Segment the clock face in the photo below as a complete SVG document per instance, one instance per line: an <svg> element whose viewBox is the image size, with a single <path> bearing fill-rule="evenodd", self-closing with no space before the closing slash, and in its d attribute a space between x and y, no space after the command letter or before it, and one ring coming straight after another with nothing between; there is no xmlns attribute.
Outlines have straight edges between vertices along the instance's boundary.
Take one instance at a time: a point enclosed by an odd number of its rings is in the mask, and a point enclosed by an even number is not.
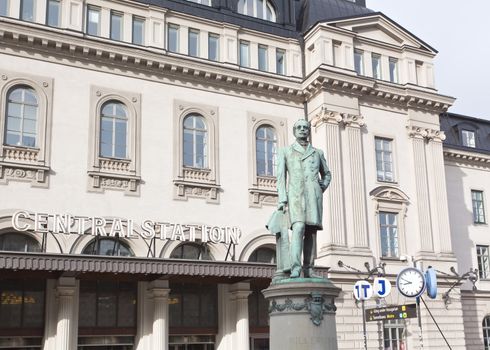
<svg viewBox="0 0 490 350"><path fill-rule="evenodd" d="M397 278L397 288L401 294L407 297L416 297L423 293L426 285L425 278L422 272L415 268L407 268L400 272Z"/></svg>

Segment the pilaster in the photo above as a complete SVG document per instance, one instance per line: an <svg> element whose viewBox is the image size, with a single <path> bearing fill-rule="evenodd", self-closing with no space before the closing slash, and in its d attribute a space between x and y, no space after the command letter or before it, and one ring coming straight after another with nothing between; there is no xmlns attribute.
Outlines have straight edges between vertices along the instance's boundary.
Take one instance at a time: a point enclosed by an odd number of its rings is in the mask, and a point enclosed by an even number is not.
<svg viewBox="0 0 490 350"><path fill-rule="evenodd" d="M341 114L337 112L329 111L323 106L320 112L315 116L311 122L315 136L315 146L325 151L325 156L330 170L332 174L332 179L328 189L325 194L326 200L326 205L323 211L324 221L328 229L327 234L319 237L322 240L320 256L333 251L338 247L347 247L346 233L344 211L344 199L342 165L342 160L340 134L340 124L343 120Z"/></svg>
<svg viewBox="0 0 490 350"><path fill-rule="evenodd" d="M450 231L449 216L446 185L442 142L446 139L443 131L427 129L427 139L428 137L427 149L428 159L430 159L432 171L428 172L429 187L433 194L430 198L431 208L434 214L433 221L437 221L437 226L434 225L433 233L439 238L435 240L436 252L442 255L453 256L452 250L451 237Z"/></svg>
<svg viewBox="0 0 490 350"><path fill-rule="evenodd" d="M349 179L351 190L351 207L345 210L350 211L352 219L352 228L354 240L352 243L354 248L368 249L367 219L366 218L366 195L364 179L363 153L362 146L362 128L365 124L362 116L344 113L342 116L342 121L345 127L347 135L346 135L349 147L346 151L345 158L349 163L350 173L347 175Z"/></svg>
<svg viewBox="0 0 490 350"><path fill-rule="evenodd" d="M150 283L149 289L153 297L153 308L154 312L153 316L152 339L151 343L154 350L168 350L168 341L169 335L168 316L169 312L168 301L170 290L168 287L168 281L164 280L157 280Z"/></svg>
<svg viewBox="0 0 490 350"><path fill-rule="evenodd" d="M431 228L431 212L430 207L427 174L427 165L425 145L425 139L427 135L427 131L420 127L416 126L408 126L407 128L409 137L412 139L414 159L415 181L417 197L417 202L420 242L420 249L421 253L433 253L434 249Z"/></svg>
<svg viewBox="0 0 490 350"><path fill-rule="evenodd" d="M57 281L54 279L48 279L46 280L45 317L45 322L43 342L43 350L48 350L56 348L56 336L58 316L57 303Z"/></svg>
<svg viewBox="0 0 490 350"><path fill-rule="evenodd" d="M77 321L75 317L76 313L76 306L78 303L77 297L76 299L78 285L76 279L72 277L61 277L58 281L58 285L56 289L58 298L58 315L57 319L55 348L58 350L71 350L77 336Z"/></svg>
<svg viewBox="0 0 490 350"><path fill-rule="evenodd" d="M250 350L249 329L248 298L251 293L249 283L237 283L229 287L230 291L231 297L235 304L236 325L236 329L235 338L233 342L233 350Z"/></svg>

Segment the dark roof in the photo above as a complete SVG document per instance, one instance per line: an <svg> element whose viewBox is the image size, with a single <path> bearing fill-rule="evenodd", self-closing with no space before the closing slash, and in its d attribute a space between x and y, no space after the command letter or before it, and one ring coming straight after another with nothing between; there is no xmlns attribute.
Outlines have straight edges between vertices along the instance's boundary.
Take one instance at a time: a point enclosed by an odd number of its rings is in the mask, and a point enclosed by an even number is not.
<svg viewBox="0 0 490 350"><path fill-rule="evenodd" d="M300 6L297 18L297 30L302 33L306 32L318 22L328 21L336 19L358 17L376 13L374 11L365 7L349 1L347 0L304 0L299 2Z"/></svg>
<svg viewBox="0 0 490 350"><path fill-rule="evenodd" d="M440 128L445 132L446 138L444 142L445 146L458 149L487 154L490 154L490 120L481 119L452 113L444 113L440 115ZM475 134L475 142L476 146L475 148L463 146L461 136L461 131L464 130L473 131Z"/></svg>

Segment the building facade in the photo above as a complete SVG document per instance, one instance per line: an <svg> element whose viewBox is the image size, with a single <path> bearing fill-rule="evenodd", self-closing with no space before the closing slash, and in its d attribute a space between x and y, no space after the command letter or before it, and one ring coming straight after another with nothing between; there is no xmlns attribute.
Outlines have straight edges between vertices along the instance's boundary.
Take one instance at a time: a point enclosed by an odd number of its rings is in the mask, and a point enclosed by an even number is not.
<svg viewBox="0 0 490 350"><path fill-rule="evenodd" d="M480 281L478 294L452 287L457 280L450 268L460 271L483 261L485 253L484 224L467 233L480 237L469 258L469 241L461 245L458 233L460 208L450 205L459 172L472 169L453 167L439 117L455 100L436 92L433 63L436 50L381 13L366 9L364 1L222 0L0 0L0 175L2 204L0 208L0 347L14 349L268 349L268 307L259 291L267 287L274 272L275 239L264 227L276 204L275 156L278 148L293 143L292 126L299 117L311 121L313 146L324 150L333 178L324 198L324 231L318 234L318 271L343 290L336 301L339 349L362 348L362 310L351 295L354 282L369 275L365 265L382 267L393 283L400 269L415 264L424 269L431 265L439 271L439 297L425 301L453 349L481 348L484 325L485 281ZM421 308L422 333L415 319L368 323L368 348L376 349L442 349L447 347L427 309ZM367 307L412 303L394 290L388 299L367 301ZM478 170L480 185L474 188L476 204L485 190L485 173ZM481 337L469 341L470 330ZM441 297L450 290L450 304ZM475 312L468 315L466 302Z"/></svg>

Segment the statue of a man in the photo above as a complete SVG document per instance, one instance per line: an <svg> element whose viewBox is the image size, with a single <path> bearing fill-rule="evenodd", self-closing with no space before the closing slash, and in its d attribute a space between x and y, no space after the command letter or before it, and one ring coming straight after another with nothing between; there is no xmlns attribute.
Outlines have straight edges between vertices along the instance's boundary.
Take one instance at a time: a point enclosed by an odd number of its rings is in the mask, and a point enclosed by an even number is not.
<svg viewBox="0 0 490 350"><path fill-rule="evenodd" d="M305 278L314 277L313 267L316 256L316 234L318 229L322 230L322 215L323 209L322 200L323 193L329 185L331 178L331 174L326 163L326 160L322 151L311 146L309 139L311 129L309 121L301 119L293 125L293 133L296 138L296 142L289 146L279 150L277 170L278 210L288 210L292 233L290 250L291 254L291 278L300 277L302 268L301 257L303 252L303 270Z"/></svg>

